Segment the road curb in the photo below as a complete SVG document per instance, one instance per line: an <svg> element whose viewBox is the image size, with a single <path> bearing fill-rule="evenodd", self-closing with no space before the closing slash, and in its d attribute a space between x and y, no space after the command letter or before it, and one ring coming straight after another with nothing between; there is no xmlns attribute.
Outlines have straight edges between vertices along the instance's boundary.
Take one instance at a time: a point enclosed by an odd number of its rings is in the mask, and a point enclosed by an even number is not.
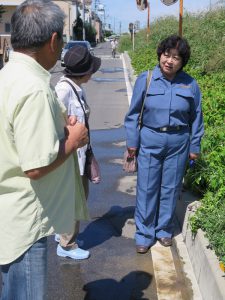
<svg viewBox="0 0 225 300"><path fill-rule="evenodd" d="M136 80L137 78L137 77L134 72L133 68L131 64L131 60L129 56L127 51L125 51L122 55L125 62L126 67L128 74L129 79L132 87L133 89Z"/></svg>

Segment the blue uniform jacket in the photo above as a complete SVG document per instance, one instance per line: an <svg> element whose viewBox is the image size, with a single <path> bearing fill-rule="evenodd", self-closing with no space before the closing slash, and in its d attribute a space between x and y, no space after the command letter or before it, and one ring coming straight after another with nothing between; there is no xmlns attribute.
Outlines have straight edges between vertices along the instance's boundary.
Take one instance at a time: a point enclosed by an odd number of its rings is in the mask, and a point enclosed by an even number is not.
<svg viewBox="0 0 225 300"><path fill-rule="evenodd" d="M200 144L204 131L201 103L201 93L198 84L193 78L183 71L178 72L172 81L167 80L162 73L158 65L156 66L152 72L152 77L145 101L143 117L142 122L143 126L154 128L158 128L168 126L190 126L190 153L200 153ZM129 110L125 118L125 124L127 139L127 146L137 148L139 147L139 128L138 121L142 105L146 91L146 87L147 71L141 74L137 79L134 88Z"/></svg>

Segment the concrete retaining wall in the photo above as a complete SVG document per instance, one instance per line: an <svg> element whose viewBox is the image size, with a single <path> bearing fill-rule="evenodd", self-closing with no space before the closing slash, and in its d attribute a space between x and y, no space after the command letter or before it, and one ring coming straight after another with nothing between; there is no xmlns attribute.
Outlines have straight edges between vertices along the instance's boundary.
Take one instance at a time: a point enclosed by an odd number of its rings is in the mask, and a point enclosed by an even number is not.
<svg viewBox="0 0 225 300"><path fill-rule="evenodd" d="M197 234L194 238L188 224L188 220L190 216L193 212L187 210L188 204L192 203L197 200L195 196L188 192L185 192L179 201L178 201L176 213L178 220L182 230L183 239L186 245L189 256L195 275L200 291L204 300L225 300L225 274L221 270L219 266L219 261L215 254L212 250L208 248L209 242L207 238L205 238L203 230L198 230Z"/></svg>

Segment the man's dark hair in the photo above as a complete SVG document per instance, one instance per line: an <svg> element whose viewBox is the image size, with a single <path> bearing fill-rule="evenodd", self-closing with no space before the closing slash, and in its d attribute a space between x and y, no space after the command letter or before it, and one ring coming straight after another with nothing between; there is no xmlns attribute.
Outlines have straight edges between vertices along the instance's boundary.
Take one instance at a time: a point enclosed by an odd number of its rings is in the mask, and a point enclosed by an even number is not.
<svg viewBox="0 0 225 300"><path fill-rule="evenodd" d="M26 0L18 6L11 19L12 28L11 37L11 44L14 49L25 49L38 48L44 45L51 37L54 32L57 32L59 39L62 39L63 34L63 30L65 15L63 11L59 7L59 6L48 0Z"/></svg>
<svg viewBox="0 0 225 300"><path fill-rule="evenodd" d="M189 44L188 44L187 40L177 35L171 35L159 43L157 50L158 61L160 61L160 58L162 54L168 51L168 52L172 49L177 49L180 57L182 58L182 67L181 69L186 65L190 57L190 53L191 53Z"/></svg>

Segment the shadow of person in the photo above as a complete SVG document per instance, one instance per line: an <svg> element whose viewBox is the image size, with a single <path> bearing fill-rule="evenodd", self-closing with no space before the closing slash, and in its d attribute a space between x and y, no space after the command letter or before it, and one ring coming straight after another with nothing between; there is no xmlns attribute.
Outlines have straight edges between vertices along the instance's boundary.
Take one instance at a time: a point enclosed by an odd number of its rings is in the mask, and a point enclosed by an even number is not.
<svg viewBox="0 0 225 300"><path fill-rule="evenodd" d="M96 246L101 244L112 237L115 236L119 237L122 233L122 230L127 220L133 218L134 212L135 207L133 206L122 208L119 206L112 206L108 212L87 225L83 232L79 234L78 239L84 241L82 248L89 249Z"/></svg>
<svg viewBox="0 0 225 300"><path fill-rule="evenodd" d="M140 271L133 271L124 277L118 282L113 279L107 279L97 280L84 285L83 289L86 293L84 300L138 300L140 299L145 300L149 300L149 298L145 298L143 291L147 289L150 284L152 280L152 275L146 272Z"/></svg>

